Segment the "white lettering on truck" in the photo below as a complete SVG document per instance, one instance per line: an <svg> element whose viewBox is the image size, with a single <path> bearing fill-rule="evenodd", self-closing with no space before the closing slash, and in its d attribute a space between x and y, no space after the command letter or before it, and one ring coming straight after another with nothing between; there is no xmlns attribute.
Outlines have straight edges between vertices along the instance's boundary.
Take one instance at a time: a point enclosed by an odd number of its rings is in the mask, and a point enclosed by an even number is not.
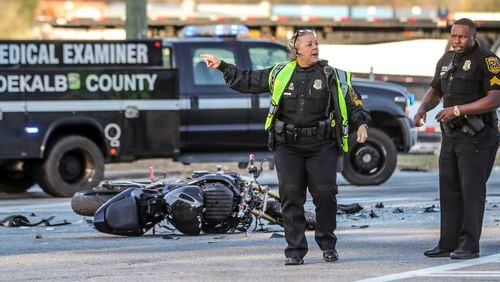
<svg viewBox="0 0 500 282"><path fill-rule="evenodd" d="M56 47L54 43L42 43L38 44L30 43L5 43L0 45L0 65L15 65L19 64L28 65L54 65L59 63L61 58L63 64L85 65L98 64L148 64L148 48L146 44L142 43L62 43L62 54L56 53Z"/></svg>
<svg viewBox="0 0 500 282"><path fill-rule="evenodd" d="M36 45L31 43L29 44L0 44L0 65L9 65L26 64L30 65L45 64L59 64L59 58L57 58L54 44L44 44Z"/></svg>
<svg viewBox="0 0 500 282"><path fill-rule="evenodd" d="M107 92L114 91L112 92L125 91L142 91L146 90L153 91L158 74L105 74L98 75L92 74L87 76L85 83L87 90L91 92Z"/></svg>
<svg viewBox="0 0 500 282"><path fill-rule="evenodd" d="M62 74L53 76L47 75L28 75L0 75L0 93L6 92L13 93L36 92L64 92L68 89L67 82L67 76Z"/></svg>
<svg viewBox="0 0 500 282"><path fill-rule="evenodd" d="M129 44L92 43L75 43L71 44L63 44L63 63L68 64L144 64L148 63L147 45L141 43Z"/></svg>

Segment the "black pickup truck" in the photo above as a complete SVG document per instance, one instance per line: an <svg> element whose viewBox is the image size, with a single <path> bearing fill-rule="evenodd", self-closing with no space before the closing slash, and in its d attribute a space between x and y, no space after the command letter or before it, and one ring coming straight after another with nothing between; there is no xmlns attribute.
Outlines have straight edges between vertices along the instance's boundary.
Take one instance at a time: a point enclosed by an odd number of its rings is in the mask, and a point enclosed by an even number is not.
<svg viewBox="0 0 500 282"><path fill-rule="evenodd" d="M259 158L272 160L272 155L267 149L267 135L263 128L271 95L244 95L226 87L221 72L206 68L199 54L209 53L244 68L260 69L287 60L287 51L284 46L271 41L210 38L175 38L159 40L115 41L0 41L0 153L0 191L15 192L24 191L36 182L48 193L55 196L70 196L77 191L94 186L103 179L105 163L130 161L147 158L172 158L183 163L227 161L245 163L252 152ZM369 139L362 145L352 142L350 152L344 156L342 174L350 183L358 185L377 185L387 180L395 170L397 152L407 152L416 140L416 131L408 118L410 94L402 87L393 84L364 80L355 80L353 84L362 96L365 106L371 113L374 124L369 130Z"/></svg>

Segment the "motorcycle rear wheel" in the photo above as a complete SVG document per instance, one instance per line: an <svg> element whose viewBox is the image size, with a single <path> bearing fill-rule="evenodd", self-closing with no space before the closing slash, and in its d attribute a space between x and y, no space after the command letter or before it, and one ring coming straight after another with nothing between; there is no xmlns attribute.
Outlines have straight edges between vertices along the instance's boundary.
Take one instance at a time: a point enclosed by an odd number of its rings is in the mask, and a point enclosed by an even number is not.
<svg viewBox="0 0 500 282"><path fill-rule="evenodd" d="M72 198L71 202L71 206L74 212L80 215L85 216L94 216L96 211L105 203L110 199L126 189L133 186L122 186L100 187L102 186L86 190L80 191L75 193Z"/></svg>

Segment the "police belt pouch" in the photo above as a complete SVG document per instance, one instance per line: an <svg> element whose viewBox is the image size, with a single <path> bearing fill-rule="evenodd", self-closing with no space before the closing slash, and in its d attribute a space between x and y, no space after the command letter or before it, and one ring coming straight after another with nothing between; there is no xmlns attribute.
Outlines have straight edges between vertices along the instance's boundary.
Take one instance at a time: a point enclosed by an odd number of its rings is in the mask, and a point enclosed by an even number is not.
<svg viewBox="0 0 500 282"><path fill-rule="evenodd" d="M270 151L274 151L275 149L275 134L273 126L268 129L268 150Z"/></svg>
<svg viewBox="0 0 500 282"><path fill-rule="evenodd" d="M471 115L469 116L459 117L447 123L443 123L443 128L446 132L450 133L459 130L466 134L470 136L474 136L482 130L485 126L484 122L479 116L475 115Z"/></svg>
<svg viewBox="0 0 500 282"><path fill-rule="evenodd" d="M286 142L285 131L285 124L284 122L277 119L276 118L274 125L274 135L275 141L280 143L284 143Z"/></svg>

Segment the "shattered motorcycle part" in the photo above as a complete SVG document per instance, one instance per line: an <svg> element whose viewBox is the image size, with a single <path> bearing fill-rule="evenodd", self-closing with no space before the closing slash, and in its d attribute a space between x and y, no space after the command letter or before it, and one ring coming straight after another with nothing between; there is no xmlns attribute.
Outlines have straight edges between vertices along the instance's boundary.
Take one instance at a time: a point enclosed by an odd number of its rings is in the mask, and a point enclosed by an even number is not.
<svg viewBox="0 0 500 282"><path fill-rule="evenodd" d="M137 188L129 188L111 199L98 209L94 217L94 225L98 231L105 233L118 235L137 236L142 235L157 224L163 220L168 212L166 204L162 194L157 191Z"/></svg>

